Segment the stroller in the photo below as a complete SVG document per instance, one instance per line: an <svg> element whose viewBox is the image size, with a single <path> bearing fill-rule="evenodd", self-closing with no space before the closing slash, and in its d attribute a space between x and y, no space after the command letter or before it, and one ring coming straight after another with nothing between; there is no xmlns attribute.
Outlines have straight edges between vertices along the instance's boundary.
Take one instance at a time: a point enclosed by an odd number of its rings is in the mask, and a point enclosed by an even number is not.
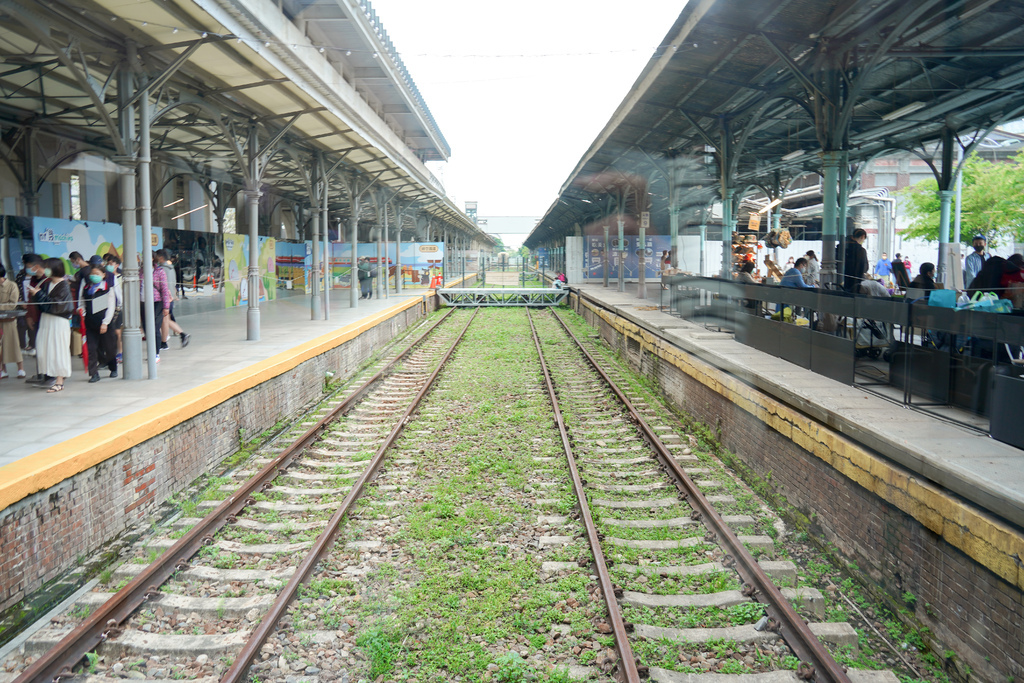
<svg viewBox="0 0 1024 683"><path fill-rule="evenodd" d="M884 322L865 319L857 319L854 330L855 352L856 357L868 357L872 359L877 359L894 346L895 340L891 324ZM871 280L866 280L861 283L860 290L862 294L877 298L889 298L890 294L887 289L878 282Z"/></svg>

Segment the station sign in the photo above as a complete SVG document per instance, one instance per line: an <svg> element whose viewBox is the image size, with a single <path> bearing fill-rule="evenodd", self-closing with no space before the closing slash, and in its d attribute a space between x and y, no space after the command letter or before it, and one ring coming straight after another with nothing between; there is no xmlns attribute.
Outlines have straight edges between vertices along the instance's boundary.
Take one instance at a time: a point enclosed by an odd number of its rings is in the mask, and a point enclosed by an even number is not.
<svg viewBox="0 0 1024 683"><path fill-rule="evenodd" d="M640 227L645 228L650 228L650 212L645 211L640 213Z"/></svg>

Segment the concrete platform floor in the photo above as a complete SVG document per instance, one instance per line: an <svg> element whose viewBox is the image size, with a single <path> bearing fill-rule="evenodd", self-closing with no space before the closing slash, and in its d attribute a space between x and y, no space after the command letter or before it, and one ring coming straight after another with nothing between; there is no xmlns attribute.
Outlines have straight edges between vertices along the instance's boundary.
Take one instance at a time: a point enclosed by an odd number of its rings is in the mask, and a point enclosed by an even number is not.
<svg viewBox="0 0 1024 683"><path fill-rule="evenodd" d="M841 383L735 341L732 334L675 317L659 309L660 283L648 283L646 300L638 298L637 283L627 283L626 292L618 292L614 281L608 289L597 283L577 287L588 296L696 356L796 408L931 481L1020 526L1024 526L1024 451L997 441L977 430L957 425L929 413L904 406L899 401ZM949 408L944 415L965 418L971 418L967 412Z"/></svg>
<svg viewBox="0 0 1024 683"><path fill-rule="evenodd" d="M311 321L309 295L293 294L261 304L261 342L246 342L246 307L224 309L208 294L197 297L188 291L189 301L175 306L175 316L184 330L192 335L189 347L182 349L177 338L169 340L170 349L161 352L156 380L127 381L108 378L108 372L101 370L102 381L90 385L81 359L73 359L73 372L62 393L51 394L16 378L16 364L6 365L11 377L0 381L0 467L169 398L311 340L319 336L412 298L423 298L425 290L412 290L389 298L360 301L357 309L350 308L346 289L331 291L330 321ZM30 376L35 370L35 358L25 357L25 369Z"/></svg>

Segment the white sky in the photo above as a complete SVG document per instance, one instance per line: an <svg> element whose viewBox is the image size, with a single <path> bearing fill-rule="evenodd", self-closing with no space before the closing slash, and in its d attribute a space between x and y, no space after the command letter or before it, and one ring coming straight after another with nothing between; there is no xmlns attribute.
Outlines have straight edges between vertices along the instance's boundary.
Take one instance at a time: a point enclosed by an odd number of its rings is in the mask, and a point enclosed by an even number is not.
<svg viewBox="0 0 1024 683"><path fill-rule="evenodd" d="M491 0L373 0L372 4L405 63L453 152L448 163L432 169L461 209L466 201L478 201L480 216L542 216L571 171L604 126L682 10L685 0L636 0L626 3L603 0L520 0L514 3Z"/></svg>

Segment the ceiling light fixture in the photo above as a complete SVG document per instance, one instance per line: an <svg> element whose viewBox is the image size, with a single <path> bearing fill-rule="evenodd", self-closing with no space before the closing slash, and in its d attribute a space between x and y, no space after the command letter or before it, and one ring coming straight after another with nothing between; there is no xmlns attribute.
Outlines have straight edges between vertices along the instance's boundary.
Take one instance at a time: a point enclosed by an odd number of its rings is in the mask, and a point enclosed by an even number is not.
<svg viewBox="0 0 1024 683"><path fill-rule="evenodd" d="M908 114L918 111L926 106L924 102L916 101L882 116L882 120L891 121L902 117Z"/></svg>
<svg viewBox="0 0 1024 683"><path fill-rule="evenodd" d="M167 208L174 205L184 201L184 198L180 198L168 204L163 206L163 208Z"/></svg>
<svg viewBox="0 0 1024 683"><path fill-rule="evenodd" d="M208 207L208 204L204 204L204 205L178 215L171 218L171 220L176 220L181 218L185 216Z"/></svg>
<svg viewBox="0 0 1024 683"><path fill-rule="evenodd" d="M777 198L772 201L767 205L758 211L758 213L765 213L777 205L781 204L782 200L781 198Z"/></svg>
<svg viewBox="0 0 1024 683"><path fill-rule="evenodd" d="M805 150L799 149L791 152L781 157L782 161L789 161L797 158L805 154Z"/></svg>

